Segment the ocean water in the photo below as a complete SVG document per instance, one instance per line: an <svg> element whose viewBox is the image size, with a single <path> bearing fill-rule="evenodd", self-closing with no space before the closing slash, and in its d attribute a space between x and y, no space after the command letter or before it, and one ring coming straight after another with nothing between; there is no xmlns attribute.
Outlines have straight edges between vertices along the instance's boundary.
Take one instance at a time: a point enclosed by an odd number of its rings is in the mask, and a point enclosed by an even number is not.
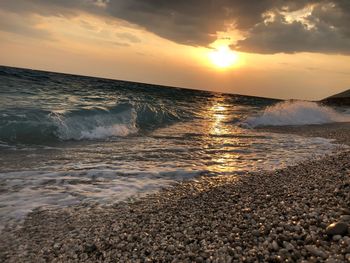
<svg viewBox="0 0 350 263"><path fill-rule="evenodd" d="M153 85L4 67L0 67L0 229L6 225L22 219L29 212L38 207L64 206L96 203L108 204L144 195L180 180L187 180L200 175L213 176L229 175L236 176L251 172L281 168L309 158L316 158L332 152L339 146L326 139L257 132L254 127L268 125L298 125L350 121L349 109L336 109L320 106L313 102L291 101L281 101L270 99L164 87Z"/></svg>

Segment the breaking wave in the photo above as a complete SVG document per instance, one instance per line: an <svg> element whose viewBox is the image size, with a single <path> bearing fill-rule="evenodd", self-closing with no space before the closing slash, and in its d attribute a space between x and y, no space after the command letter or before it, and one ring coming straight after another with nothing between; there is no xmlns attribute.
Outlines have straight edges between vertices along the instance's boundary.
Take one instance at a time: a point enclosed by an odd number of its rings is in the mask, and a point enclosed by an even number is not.
<svg viewBox="0 0 350 263"><path fill-rule="evenodd" d="M314 102L302 101L285 101L266 108L262 113L256 116L247 118L243 123L243 126L253 127L264 126L274 126L297 125L323 124L327 123L344 122L350 122L350 115L345 113L341 113L329 107L320 105L320 104Z"/></svg>
<svg viewBox="0 0 350 263"><path fill-rule="evenodd" d="M64 112L56 111L50 111L38 109L10 109L5 113L1 114L0 123L0 141L8 143L22 143L29 144L44 143L52 141L95 139L101 139L114 136L123 137L176 121L179 118L176 113L165 109L159 109L146 105L139 106L128 103L124 103L111 108L96 107L92 108L76 109Z"/></svg>

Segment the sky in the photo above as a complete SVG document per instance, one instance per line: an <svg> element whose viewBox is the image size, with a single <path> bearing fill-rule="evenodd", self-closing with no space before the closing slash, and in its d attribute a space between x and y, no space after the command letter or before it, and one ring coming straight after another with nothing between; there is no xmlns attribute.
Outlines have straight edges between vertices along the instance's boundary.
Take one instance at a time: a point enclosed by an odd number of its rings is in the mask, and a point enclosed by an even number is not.
<svg viewBox="0 0 350 263"><path fill-rule="evenodd" d="M0 0L0 64L4 65L149 83L222 92L288 99L304 99L317 100L350 88L350 0L179 0L175 1L159 0Z"/></svg>

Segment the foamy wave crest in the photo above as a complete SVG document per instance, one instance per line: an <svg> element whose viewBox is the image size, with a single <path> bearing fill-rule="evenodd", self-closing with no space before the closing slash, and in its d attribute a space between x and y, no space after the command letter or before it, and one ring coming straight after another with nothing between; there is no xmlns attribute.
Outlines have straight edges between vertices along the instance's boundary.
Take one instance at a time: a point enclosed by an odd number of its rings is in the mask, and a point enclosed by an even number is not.
<svg viewBox="0 0 350 263"><path fill-rule="evenodd" d="M51 114L51 117L54 121L57 128L56 133L57 137L63 140L101 139L116 136L121 137L130 135L137 132L136 123L136 114L134 108L123 105L119 105L118 109L114 109L114 113L107 110L94 110L93 114L90 109L89 113L84 111L74 112L67 115L55 114Z"/></svg>
<svg viewBox="0 0 350 263"><path fill-rule="evenodd" d="M257 116L248 118L244 121L243 126L253 127L262 126L273 126L296 125L321 124L339 122L350 122L350 115L338 112L331 108L326 106L322 106L314 102L300 101L285 101L277 104L266 108L263 113Z"/></svg>
<svg viewBox="0 0 350 263"><path fill-rule="evenodd" d="M15 108L10 110L0 118L0 148L3 143L10 144L18 143L31 144L43 144L53 141L78 140L85 140L102 139L115 136L120 137L127 136L139 132L151 130L171 123L180 119L180 115L168 108L154 107L151 105L135 105L128 103L122 103L112 107L95 107L71 109L66 111L52 111L37 109L19 109Z"/></svg>
<svg viewBox="0 0 350 263"><path fill-rule="evenodd" d="M118 124L108 127L96 127L94 130L90 131L82 131L81 134L80 139L100 139L109 137L114 136L123 137L132 134L136 133L137 131L136 127L134 126L122 124Z"/></svg>

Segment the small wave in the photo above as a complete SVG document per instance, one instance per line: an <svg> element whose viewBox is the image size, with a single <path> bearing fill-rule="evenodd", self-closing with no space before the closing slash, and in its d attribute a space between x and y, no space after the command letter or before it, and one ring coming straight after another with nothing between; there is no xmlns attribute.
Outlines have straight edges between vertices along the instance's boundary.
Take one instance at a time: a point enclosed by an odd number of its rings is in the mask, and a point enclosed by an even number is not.
<svg viewBox="0 0 350 263"><path fill-rule="evenodd" d="M328 123L343 122L350 122L350 115L338 112L330 107L324 106L319 105L318 103L305 101L285 101L266 108L260 115L254 117L250 117L245 120L242 124L242 126L250 127L267 126L301 125L322 124Z"/></svg>

